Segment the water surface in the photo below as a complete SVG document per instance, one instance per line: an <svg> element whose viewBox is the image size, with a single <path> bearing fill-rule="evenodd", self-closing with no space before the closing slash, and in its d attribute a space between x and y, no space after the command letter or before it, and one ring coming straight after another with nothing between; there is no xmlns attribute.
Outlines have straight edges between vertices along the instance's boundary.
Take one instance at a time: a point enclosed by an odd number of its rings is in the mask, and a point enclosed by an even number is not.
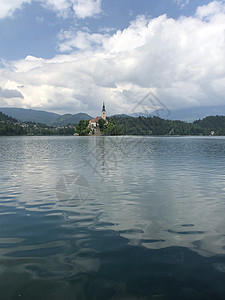
<svg viewBox="0 0 225 300"><path fill-rule="evenodd" d="M225 299L225 170L225 138L221 137L31 137L0 137L0 299L154 299Z"/></svg>

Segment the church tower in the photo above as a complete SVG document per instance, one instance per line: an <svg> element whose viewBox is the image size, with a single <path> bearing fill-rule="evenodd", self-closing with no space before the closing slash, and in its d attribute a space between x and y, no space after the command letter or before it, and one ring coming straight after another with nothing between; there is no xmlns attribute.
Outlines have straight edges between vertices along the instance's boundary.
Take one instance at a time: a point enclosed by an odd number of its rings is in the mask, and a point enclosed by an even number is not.
<svg viewBox="0 0 225 300"><path fill-rule="evenodd" d="M106 115L105 104L103 101L102 115L102 120L103 118L106 122Z"/></svg>

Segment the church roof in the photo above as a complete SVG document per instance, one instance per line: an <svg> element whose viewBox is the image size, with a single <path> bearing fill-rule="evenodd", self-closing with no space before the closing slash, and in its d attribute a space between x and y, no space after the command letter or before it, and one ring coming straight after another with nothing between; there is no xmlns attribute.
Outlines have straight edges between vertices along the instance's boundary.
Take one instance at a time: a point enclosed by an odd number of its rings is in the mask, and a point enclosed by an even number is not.
<svg viewBox="0 0 225 300"><path fill-rule="evenodd" d="M97 120L94 119L92 119L88 122L90 123L91 122L95 122Z"/></svg>

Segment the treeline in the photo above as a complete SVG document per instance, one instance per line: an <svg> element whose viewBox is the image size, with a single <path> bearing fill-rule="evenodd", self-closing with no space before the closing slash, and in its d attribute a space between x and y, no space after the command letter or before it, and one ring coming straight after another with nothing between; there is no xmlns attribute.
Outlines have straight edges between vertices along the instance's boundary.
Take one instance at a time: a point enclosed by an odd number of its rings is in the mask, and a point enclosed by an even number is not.
<svg viewBox="0 0 225 300"><path fill-rule="evenodd" d="M13 124L13 123L2 121L0 121L0 135L6 135L4 136L15 135L25 135L24 129L21 126Z"/></svg>
<svg viewBox="0 0 225 300"><path fill-rule="evenodd" d="M116 117L114 120L119 129L122 135L210 135L213 130L216 135L225 135L225 116L215 116L207 117L202 120L198 120L192 123L189 123L181 121L166 120L155 116L153 117L140 117L136 118L132 117Z"/></svg>
<svg viewBox="0 0 225 300"><path fill-rule="evenodd" d="M9 122L14 123L12 122L16 123L18 121L16 119L11 117L4 114L0 111L0 122Z"/></svg>
<svg viewBox="0 0 225 300"><path fill-rule="evenodd" d="M0 135L23 135L24 133L23 128L17 124L17 120L4 114L1 111L0 114Z"/></svg>
<svg viewBox="0 0 225 300"><path fill-rule="evenodd" d="M44 124L31 122L21 123L17 121L17 120L6 115L1 112L0 113L0 135L2 136L23 135L72 135L74 134L75 126L59 127L48 126Z"/></svg>
<svg viewBox="0 0 225 300"><path fill-rule="evenodd" d="M169 136L178 135L202 135L206 136L211 134L213 131L216 136L222 135L225 136L225 116L210 116L201 120L197 120L192 123L186 123L188 122L167 120L155 116L153 117L140 117L136 118L132 117L118 117L110 118L107 126L102 118L98 122L102 134L111 135L171 135ZM72 135L76 132L80 135L88 135L91 129L88 128L89 121L80 121L76 127L72 125L65 127L55 127L32 122L20 123L15 119L8 116L0 112L0 135Z"/></svg>
<svg viewBox="0 0 225 300"><path fill-rule="evenodd" d="M209 116L201 120L197 120L192 123L196 126L199 126L204 129L206 133L211 130L215 132L215 135L218 135L225 136L225 116Z"/></svg>
<svg viewBox="0 0 225 300"><path fill-rule="evenodd" d="M55 135L73 135L75 130L75 126L62 127L58 127L48 126L44 124L38 123L26 123L26 128L25 126L24 131L25 135L38 135L42 136Z"/></svg>
<svg viewBox="0 0 225 300"><path fill-rule="evenodd" d="M97 123L98 123L99 129L101 134L106 135L121 135L121 132L119 128L116 123L115 124L114 118L110 118L110 119L107 125L106 122L104 119L99 119ZM93 129L89 128L89 121L87 120L82 120L76 125L75 129L75 133L76 133L81 136L94 135L95 135L95 129Z"/></svg>

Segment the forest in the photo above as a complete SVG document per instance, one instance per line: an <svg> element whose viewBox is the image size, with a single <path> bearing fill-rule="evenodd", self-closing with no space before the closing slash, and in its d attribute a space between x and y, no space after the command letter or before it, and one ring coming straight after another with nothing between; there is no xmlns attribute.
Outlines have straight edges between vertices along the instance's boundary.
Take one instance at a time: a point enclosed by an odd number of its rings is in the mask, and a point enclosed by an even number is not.
<svg viewBox="0 0 225 300"><path fill-rule="evenodd" d="M100 118L99 123L102 135L143 135L166 136L177 136L198 135L207 136L212 134L219 136L225 136L225 116L209 116L201 120L197 120L192 123L177 120L175 121L163 119L155 116L151 117L133 117L123 116L121 117L115 116L110 118L107 126L106 127ZM66 126L55 127L44 124L31 122L21 123L14 119L0 112L0 135L72 135L76 132L80 135L88 135L90 130L87 127L89 121L83 120L77 124L73 124Z"/></svg>
<svg viewBox="0 0 225 300"><path fill-rule="evenodd" d="M163 119L155 116L153 117L143 117L139 116L138 118L128 117L124 118L118 117L114 119L117 126L122 135L184 135L210 135L211 131L214 131L216 135L225 135L225 117L217 117L219 116L212 117L208 117L202 120L199 120L192 123L188 123L183 121L175 121ZM218 126L215 125L218 123ZM217 120L220 119L220 121Z"/></svg>
<svg viewBox="0 0 225 300"><path fill-rule="evenodd" d="M49 125L39 123L31 122L19 122L15 119L6 115L1 112L0 113L0 136L22 135L72 135L74 134L75 126L71 125L72 126L61 127L47 126Z"/></svg>

